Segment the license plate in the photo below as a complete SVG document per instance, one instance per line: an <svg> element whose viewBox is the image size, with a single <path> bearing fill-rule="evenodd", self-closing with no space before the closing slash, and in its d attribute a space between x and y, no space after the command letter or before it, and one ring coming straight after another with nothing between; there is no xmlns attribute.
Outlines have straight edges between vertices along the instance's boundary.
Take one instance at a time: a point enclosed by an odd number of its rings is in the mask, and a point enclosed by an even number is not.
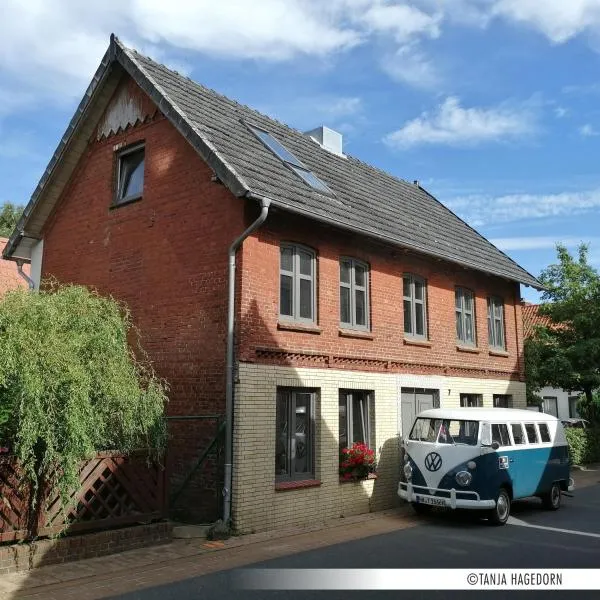
<svg viewBox="0 0 600 600"><path fill-rule="evenodd" d="M427 496L416 496L416 502L419 503L432 505L437 506L445 506L446 504L444 499Z"/></svg>

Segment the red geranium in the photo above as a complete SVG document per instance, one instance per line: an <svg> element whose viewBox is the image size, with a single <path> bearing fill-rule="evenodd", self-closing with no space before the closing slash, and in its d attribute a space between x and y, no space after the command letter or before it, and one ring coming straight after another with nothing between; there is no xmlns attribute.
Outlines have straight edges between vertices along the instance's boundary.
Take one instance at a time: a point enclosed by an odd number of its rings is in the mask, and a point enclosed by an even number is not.
<svg viewBox="0 0 600 600"><path fill-rule="evenodd" d="M340 454L340 475L343 480L356 479L354 480L365 479L369 474L374 472L376 467L375 458L375 452L362 442L358 442L353 444L350 448L342 448Z"/></svg>

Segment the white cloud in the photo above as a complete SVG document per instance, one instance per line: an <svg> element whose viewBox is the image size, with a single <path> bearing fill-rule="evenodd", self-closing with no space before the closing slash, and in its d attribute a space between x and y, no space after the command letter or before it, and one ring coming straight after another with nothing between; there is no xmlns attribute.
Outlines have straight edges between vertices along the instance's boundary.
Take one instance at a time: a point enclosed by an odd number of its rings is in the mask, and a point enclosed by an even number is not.
<svg viewBox="0 0 600 600"><path fill-rule="evenodd" d="M401 47L394 53L383 58L381 62L382 69L391 77L395 80L405 83L413 87L422 88L433 88L439 85L442 81L442 76L432 61L420 50L416 44L408 44Z"/></svg>
<svg viewBox="0 0 600 600"><path fill-rule="evenodd" d="M561 119L569 115L569 110L563 107L559 106L554 109L554 113L556 117L556 118Z"/></svg>
<svg viewBox="0 0 600 600"><path fill-rule="evenodd" d="M514 237L490 239L493 244L502 250L509 251L521 250L520 251L530 250L553 249L559 243L567 247L577 247L581 244L596 244L600 242L600 238L596 237L583 238L572 236L563 237L559 236L542 236Z"/></svg>
<svg viewBox="0 0 600 600"><path fill-rule="evenodd" d="M398 42L406 42L418 35L424 35L428 37L435 38L440 35L440 28L441 14L428 14L412 6L404 4L393 4L374 2L357 20L362 23L371 31L392 33Z"/></svg>
<svg viewBox="0 0 600 600"><path fill-rule="evenodd" d="M594 213L600 213L600 188L587 191L577 192L566 192L554 194L516 194L497 197L478 195L465 196L445 202L447 206L475 227L490 224L495 224L554 217L566 217Z"/></svg>
<svg viewBox="0 0 600 600"><path fill-rule="evenodd" d="M425 112L418 117L405 123L401 128L387 135L385 141L392 146L402 148L428 144L437 144L457 146L471 146L487 142L493 142L529 136L535 132L535 115L526 107L499 106L488 108L471 107L467 108L462 107L458 98L449 96L433 113Z"/></svg>
<svg viewBox="0 0 600 600"><path fill-rule="evenodd" d="M600 132L593 127L594 126L588 123L581 126L578 130L581 136L586 137L594 137L600 135Z"/></svg>
<svg viewBox="0 0 600 600"><path fill-rule="evenodd" d="M525 24L537 30L546 36L551 42L559 44L567 41L582 33L588 32L597 34L600 30L600 3L596 0L498 0L494 3L492 14L500 16L512 21Z"/></svg>

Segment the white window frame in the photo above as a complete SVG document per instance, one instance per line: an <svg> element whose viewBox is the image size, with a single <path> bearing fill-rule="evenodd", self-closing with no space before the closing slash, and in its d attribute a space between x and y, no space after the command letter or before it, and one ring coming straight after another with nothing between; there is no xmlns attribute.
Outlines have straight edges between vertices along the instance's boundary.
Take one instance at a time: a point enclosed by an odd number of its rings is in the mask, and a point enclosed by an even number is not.
<svg viewBox="0 0 600 600"><path fill-rule="evenodd" d="M280 273L279 278L280 282L279 291L279 319L287 321L310 324L315 324L317 321L316 310L317 306L316 299L317 269L316 252L310 248L300 244L286 243L280 244ZM292 315L284 315L281 311L281 280L282 276L287 276L292 278ZM311 282L311 318L300 317L300 280L307 280ZM311 275L300 274L300 252L308 253L311 257ZM293 271L284 270L282 264L282 255L284 249L292 250Z"/></svg>
<svg viewBox="0 0 600 600"><path fill-rule="evenodd" d="M489 346L496 349L505 350L506 346L505 320L504 315L504 303L501 297L490 296L487 301L488 305L488 328ZM500 323L501 340L497 340L497 329L495 324Z"/></svg>
<svg viewBox="0 0 600 600"><path fill-rule="evenodd" d="M476 306L476 301L475 293L471 290L467 288L459 286L455 288L455 313L457 321L460 320L463 338L460 337L458 329L456 333L459 344L465 346L476 346L477 342ZM468 314L471 318L472 326L472 339L466 339L466 318ZM471 309L467 308L465 300L466 296L471 299Z"/></svg>
<svg viewBox="0 0 600 600"><path fill-rule="evenodd" d="M340 323L342 327L366 331L370 331L370 302L369 293L370 287L369 283L370 279L370 272L369 265L363 261L349 257L341 257L339 262L340 268ZM351 322L342 321L341 288L348 289L350 293L350 310ZM360 291L364 292L365 298L365 324L357 324L356 311L356 293ZM360 286L356 283L355 270L356 266L363 267L365 274L364 285ZM343 262L349 263L350 273L350 283L342 282L341 271Z"/></svg>
<svg viewBox="0 0 600 600"><path fill-rule="evenodd" d="M543 396L543 411L545 414L549 414L558 418L558 397L556 396ZM556 409L556 413L546 411L546 401L551 401Z"/></svg>
<svg viewBox="0 0 600 600"><path fill-rule="evenodd" d="M428 329L427 325L428 320L427 309L427 282L425 278L408 273L403 275L403 315L404 313L404 302L410 302L410 332L406 332L406 320L404 324L404 336L408 338L426 340L428 339ZM423 308L423 334L416 334L417 319L416 314L416 304L421 304ZM415 282L421 283L423 287L423 300L416 299L415 286ZM409 281L410 296L404 295L404 285L405 279Z"/></svg>

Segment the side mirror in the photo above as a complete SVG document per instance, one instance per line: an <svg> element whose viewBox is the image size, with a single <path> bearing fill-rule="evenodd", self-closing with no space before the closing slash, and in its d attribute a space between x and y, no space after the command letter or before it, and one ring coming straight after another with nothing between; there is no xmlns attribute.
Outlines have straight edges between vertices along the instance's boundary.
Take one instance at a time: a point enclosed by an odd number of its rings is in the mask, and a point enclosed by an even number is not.
<svg viewBox="0 0 600 600"><path fill-rule="evenodd" d="M491 448L494 450L498 450L500 446L498 442L496 441L494 441L493 443L492 441Z"/></svg>

